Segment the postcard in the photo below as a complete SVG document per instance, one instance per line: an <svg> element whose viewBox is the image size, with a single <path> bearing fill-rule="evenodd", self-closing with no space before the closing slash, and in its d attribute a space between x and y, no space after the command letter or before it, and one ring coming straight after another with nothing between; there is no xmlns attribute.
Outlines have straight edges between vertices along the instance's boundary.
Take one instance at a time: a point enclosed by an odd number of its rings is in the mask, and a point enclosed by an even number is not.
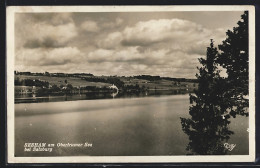
<svg viewBox="0 0 260 168"><path fill-rule="evenodd" d="M228 6L179 6L170 5L166 6L7 6L7 139L8 163L126 163L223 162L255 162L255 6L238 5Z"/></svg>

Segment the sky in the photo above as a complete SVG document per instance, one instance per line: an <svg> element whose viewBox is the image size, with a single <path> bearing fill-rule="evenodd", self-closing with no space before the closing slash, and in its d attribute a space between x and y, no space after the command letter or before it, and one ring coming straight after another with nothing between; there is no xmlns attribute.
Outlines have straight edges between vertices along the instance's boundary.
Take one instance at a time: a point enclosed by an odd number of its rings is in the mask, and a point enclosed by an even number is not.
<svg viewBox="0 0 260 168"><path fill-rule="evenodd" d="M206 58L206 49L210 43L210 39L214 40L216 46L226 39L226 31L232 29L240 19L244 11L228 12L200 12L120 12L64 13L16 13L15 18L15 70L19 71L42 72L48 71L53 73L57 72L68 73L91 73L95 75L116 75L121 76L144 75L157 75L167 77L172 77L195 78L199 64L198 58Z"/></svg>

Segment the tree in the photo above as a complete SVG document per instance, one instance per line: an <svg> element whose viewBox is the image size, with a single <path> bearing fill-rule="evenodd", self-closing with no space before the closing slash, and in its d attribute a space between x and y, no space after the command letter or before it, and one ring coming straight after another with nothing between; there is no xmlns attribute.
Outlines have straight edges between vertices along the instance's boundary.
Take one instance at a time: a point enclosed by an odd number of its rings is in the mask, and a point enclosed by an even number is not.
<svg viewBox="0 0 260 168"><path fill-rule="evenodd" d="M197 106L200 102L206 103L205 102L209 104L216 104L216 97L220 95L220 93L217 93L216 87L219 82L220 84L220 79L219 70L217 70L216 58L218 53L217 49L218 48L214 47L214 43L212 39L211 40L210 47L207 47L207 54L206 59L200 58L199 61L203 67L199 68L198 67L199 73L200 74L196 74L199 83L198 86L198 90L195 91L195 95L190 95L191 102L195 102Z"/></svg>
<svg viewBox="0 0 260 168"><path fill-rule="evenodd" d="M249 47L248 40L248 11L245 11L241 18L238 22L238 26L233 28L233 31L229 30L226 33L227 37L222 44L218 46L220 51L221 51L217 58L216 62L225 69L226 69L227 75L225 87L225 92L224 96L226 100L230 100L226 103L229 103L228 107L230 110L232 116L235 117L236 114L244 115L248 116L248 112L244 109L248 107L248 100L246 97L249 93L248 94L249 74L249 64L248 45Z"/></svg>
<svg viewBox="0 0 260 168"><path fill-rule="evenodd" d="M61 90L58 86L54 84L51 88L50 91L53 92L59 92Z"/></svg>
<svg viewBox="0 0 260 168"><path fill-rule="evenodd" d="M192 105L189 110L189 114L191 115L191 118L181 118L181 122L183 131L189 136L190 141L186 149L192 154L199 154L203 155L214 154L224 154L227 152L223 145L223 141L228 140L233 132L228 130L228 126L230 122L228 120L229 116L228 115L223 119L224 112L225 106L223 109L222 98L223 92L217 88L224 83L219 74L219 70L217 70L217 66L216 59L218 52L216 47L214 47L214 43L212 39L209 47L207 47L207 54L206 59L200 58L199 61L203 67L199 68L199 74L195 74L198 80L198 89L196 90L194 95L190 95L190 101Z"/></svg>
<svg viewBox="0 0 260 168"><path fill-rule="evenodd" d="M70 84L69 85L68 83L67 88L71 90L73 89L73 86Z"/></svg>
<svg viewBox="0 0 260 168"><path fill-rule="evenodd" d="M230 124L229 117L236 117L236 114L244 115L248 116L247 107L248 109L248 100L246 97L248 94L248 59L249 61L248 52L248 12L243 12L245 13L241 16L242 20L238 22L238 26L233 28L233 31L227 30L227 37L219 47L220 53L216 49L213 44L213 40L211 40L210 47L207 48L207 55L206 59L200 58L199 61L203 67L199 68L199 74L195 74L198 80L198 89L196 90L194 95L190 95L190 103L192 104L189 111L191 118L181 118L181 123L183 131L189 136L190 141L186 149L192 154L225 154L227 149L224 149L223 142L228 140L233 132L229 130L228 125ZM218 66L220 66L227 71L227 77L221 77L219 73Z"/></svg>

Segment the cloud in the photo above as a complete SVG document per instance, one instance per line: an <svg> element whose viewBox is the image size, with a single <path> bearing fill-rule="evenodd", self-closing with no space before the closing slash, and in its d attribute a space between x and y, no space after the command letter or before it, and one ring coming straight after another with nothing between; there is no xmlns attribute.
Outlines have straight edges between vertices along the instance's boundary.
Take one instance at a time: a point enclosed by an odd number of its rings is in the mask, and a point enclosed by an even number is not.
<svg viewBox="0 0 260 168"><path fill-rule="evenodd" d="M169 40L174 41L174 40L182 43L186 42L195 41L199 39L199 35L204 34L204 36L209 34L209 32L201 26L189 21L178 19L160 19L158 20L151 20L144 22L139 22L133 27L128 27L123 31L124 39L122 42L123 45L127 45L134 46L138 45L141 46L145 46L156 43L162 42L166 42Z"/></svg>
<svg viewBox="0 0 260 168"><path fill-rule="evenodd" d="M117 48L120 44L122 39L122 35L121 32L115 32L108 34L108 35L105 39L101 40L98 41L98 46L105 49L113 49Z"/></svg>
<svg viewBox="0 0 260 168"><path fill-rule="evenodd" d="M122 25L124 21L122 18L117 17L115 20L111 21L103 21L100 25L103 27L101 28L108 29L116 28Z"/></svg>
<svg viewBox="0 0 260 168"><path fill-rule="evenodd" d="M98 26L96 22L88 20L89 21L86 21L81 24L81 28L83 31L90 32L99 32L100 28Z"/></svg>
<svg viewBox="0 0 260 168"><path fill-rule="evenodd" d="M208 47L211 39L215 40L215 46L225 39L225 34L226 28L217 27L217 29L203 25L199 22L193 19L187 20L178 18L173 15L170 18L169 13L159 16L154 14L144 15L135 13L134 17L129 13L95 13L91 14L87 13L74 14L64 13L46 13L42 14L16 14L15 38L16 48L16 66L17 70L61 72L87 72L99 75L135 75L144 74L174 77L195 77L196 67L199 66L198 58L206 56L206 47Z"/></svg>
<svg viewBox="0 0 260 168"><path fill-rule="evenodd" d="M20 15L19 17L23 16L22 17L26 18L26 20L29 20L34 23L42 23L54 25L54 26L66 24L72 22L73 22L72 15L71 13L43 13L45 14L40 13L36 13L32 14L28 13L29 14L23 13L22 14L18 14Z"/></svg>
<svg viewBox="0 0 260 168"><path fill-rule="evenodd" d="M32 25L31 32L27 33L31 35L30 36L24 37L24 47L32 48L37 47L47 47L52 48L64 46L73 38L77 36L76 26L72 23L67 23L69 24L60 25L56 26L44 24L36 24Z"/></svg>
<svg viewBox="0 0 260 168"><path fill-rule="evenodd" d="M108 41L112 44L116 44L120 42L122 46L135 46L144 47L144 49L140 48L140 51L145 49L146 47L157 48L156 46L164 47L163 45L167 47L171 46L172 49L181 50L186 50L189 52L194 52L202 54L205 50L198 50L204 48L208 45L211 38L218 42L225 37L225 33L222 32L224 31L219 29L215 30L211 30L203 27L203 26L190 21L178 19L161 19L157 20L152 20L139 22L135 24L135 25L131 27L127 26L121 33L116 32L110 33L103 41ZM105 44L99 46L106 48ZM116 38L110 38L115 36L116 33Z"/></svg>
<svg viewBox="0 0 260 168"><path fill-rule="evenodd" d="M99 63L101 64L105 62L118 63L120 63L120 65L128 64L135 65L137 65L132 68L139 67L146 67L161 68L162 71L168 69L178 68L183 69L195 69L198 64L198 58L202 57L201 55L195 54L191 54L191 55L180 51L173 54L168 51L170 50L164 49L157 50L151 51L147 51L143 53L138 52L138 47L129 47L129 48L121 50L115 50L99 49L89 53L85 58L88 63ZM129 70L126 73L130 74ZM139 73L144 73L141 71L139 71ZM156 71L157 74L160 71ZM172 72L167 72L170 73Z"/></svg>
<svg viewBox="0 0 260 168"><path fill-rule="evenodd" d="M51 37L62 43L70 40L74 37L77 36L77 32L76 29L75 24L71 23L68 23L66 24L55 26L44 24L37 24L33 25L32 29L34 30L35 35L33 35L33 37L37 37L38 39L42 39L47 37Z"/></svg>
<svg viewBox="0 0 260 168"><path fill-rule="evenodd" d="M102 49L98 49L89 53L87 56L86 60L91 63L96 62L94 63L109 62L129 62L140 61L142 58L142 56L137 52L136 47L130 47L124 50L116 50Z"/></svg>
<svg viewBox="0 0 260 168"><path fill-rule="evenodd" d="M206 56L206 49L210 42L211 37L212 38L219 42L225 37L225 32L219 29L217 30L207 29L200 25L187 20L175 19L160 19L158 20L150 20L143 22L139 22L132 26L128 26L121 32L112 32L98 42L99 49L93 51L88 54L87 59L88 63L103 63L101 61L117 63L121 63L122 67L127 67L123 64L131 64L133 70L127 72L128 74L149 72L152 74L167 76L172 76L173 73L177 73L179 69L185 71L190 71L186 74L195 74L196 68L199 65L198 58Z"/></svg>
<svg viewBox="0 0 260 168"><path fill-rule="evenodd" d="M72 39L78 35L77 29L74 23L70 18L65 17L70 15L60 14L61 15L56 14L53 18L49 18L50 22L46 21L46 16L44 15L16 15L16 24L15 28L16 38L16 48L26 47L30 48L45 47L52 47L52 48L65 46ZM57 21L54 20L59 20Z"/></svg>
<svg viewBox="0 0 260 168"><path fill-rule="evenodd" d="M15 64L21 64L30 66L31 65L41 66L58 65L63 65L69 63L76 63L81 61L82 59L82 54L78 48L74 47L67 47L63 48L45 49L42 48L26 49L24 49L17 51L16 56L17 63Z"/></svg>
<svg viewBox="0 0 260 168"><path fill-rule="evenodd" d="M147 74L151 74L165 76L171 76L174 74L177 76L190 76L194 77L197 65L199 66L198 58L206 56L206 48L209 44L210 38L223 39L225 35L224 31L207 29L200 25L189 21L178 19L161 19L157 20L150 20L143 22L139 22L130 27L131 26L127 26L121 31L116 31L109 33L103 38L97 38L97 48L85 55L85 61L89 64L101 65L99 72L109 75L109 73L121 73L124 75ZM180 73L185 71L185 75ZM109 69L108 71L101 69Z"/></svg>
<svg viewBox="0 0 260 168"><path fill-rule="evenodd" d="M124 22L123 19L119 18L116 18L116 25L118 26L122 24Z"/></svg>
<svg viewBox="0 0 260 168"><path fill-rule="evenodd" d="M38 38L27 40L29 41L26 41L23 47L26 48L54 48L65 47L65 44L63 43L58 42L57 40L52 38L53 37L46 37L42 39L36 39Z"/></svg>
<svg viewBox="0 0 260 168"><path fill-rule="evenodd" d="M55 13L53 17L51 17L50 23L53 25L57 26L58 25L62 25L66 24L71 23L73 22L72 15L71 13Z"/></svg>

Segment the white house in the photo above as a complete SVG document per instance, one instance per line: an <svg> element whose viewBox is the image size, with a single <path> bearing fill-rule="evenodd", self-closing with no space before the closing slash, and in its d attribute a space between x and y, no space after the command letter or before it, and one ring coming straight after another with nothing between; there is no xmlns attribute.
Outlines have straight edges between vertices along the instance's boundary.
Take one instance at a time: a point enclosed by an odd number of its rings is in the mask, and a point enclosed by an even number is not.
<svg viewBox="0 0 260 168"><path fill-rule="evenodd" d="M118 87L113 84L113 85L108 87L111 89L116 89L118 91L120 89L116 88Z"/></svg>

